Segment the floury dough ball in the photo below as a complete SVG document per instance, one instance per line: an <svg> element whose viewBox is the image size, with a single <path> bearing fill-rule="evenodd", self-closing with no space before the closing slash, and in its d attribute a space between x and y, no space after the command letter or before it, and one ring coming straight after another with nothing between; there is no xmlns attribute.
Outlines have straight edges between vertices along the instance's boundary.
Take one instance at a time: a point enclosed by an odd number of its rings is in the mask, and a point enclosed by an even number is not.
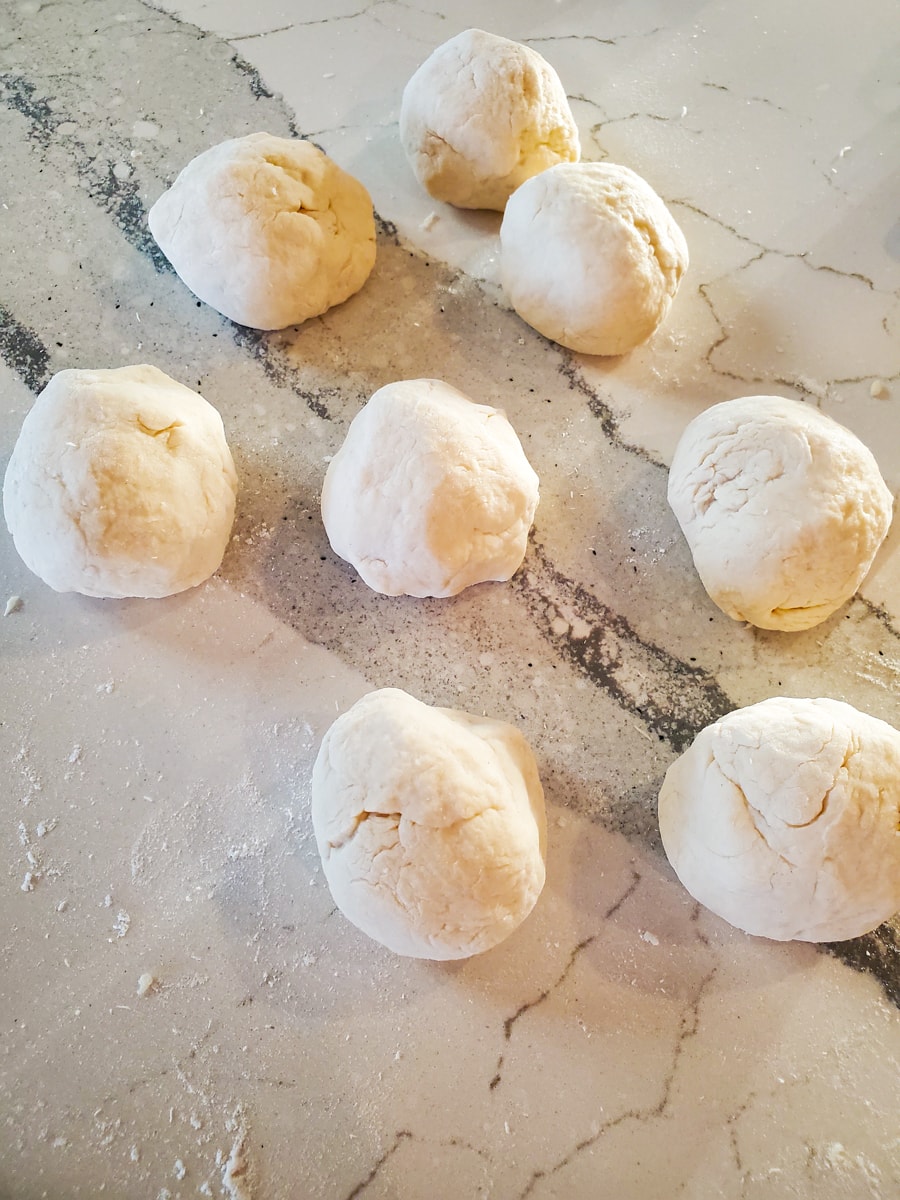
<svg viewBox="0 0 900 1200"><path fill-rule="evenodd" d="M522 562L538 498L538 480L509 421L500 410L475 403L447 383L429 378L391 383L377 391L353 420L343 444L327 468L322 493L322 518L333 550L354 566L368 586L382 594L447 597L479 582L510 579Z"/></svg>
<svg viewBox="0 0 900 1200"><path fill-rule="evenodd" d="M666 317L688 263L688 249L683 234L659 196L644 180L628 168L608 163L576 163L557 165L525 182L509 199L500 230L500 268L502 287L517 315L546 337L576 352L607 356L622 355L648 339Z"/></svg>
<svg viewBox="0 0 900 1200"><path fill-rule="evenodd" d="M318 848L332 896L343 914L365 933L398 954L427 959L458 959L489 950L510 935L532 910L544 885L546 828L543 794L533 754L523 736L512 725L450 709L429 707L399 689L385 689L368 694L334 722L322 742L312 775L312 819Z"/></svg>
<svg viewBox="0 0 900 1200"><path fill-rule="evenodd" d="M462 208L503 210L509 195L526 179L559 162L578 161L580 150L578 133L563 86L553 68L536 52L523 45L478 29L467 30L438 47L411 77L403 93L399 121L401 142L418 180L431 196Z"/></svg>
<svg viewBox="0 0 900 1200"><path fill-rule="evenodd" d="M196 296L236 323L263 330L279 329L305 321L348 299L364 285L374 265L376 251L373 206L366 189L310 142L258 133L222 142L194 158L151 208L147 219L152 234L182 280Z"/></svg>
<svg viewBox="0 0 900 1200"><path fill-rule="evenodd" d="M690 422L677 445L669 475L668 500L689 544L700 579L715 604L730 616L762 628L791 631L807 629L825 620L853 595L868 572L891 523L893 500L871 452L851 431L800 401L768 396L750 396L715 404Z"/></svg>
<svg viewBox="0 0 900 1200"><path fill-rule="evenodd" d="M840 941L867 933L900 910L900 733L886 723L835 700L776 698L735 711L703 730L689 749L669 767L659 797L659 823L666 855L682 883L697 901L745 932L778 940Z"/></svg>
<svg viewBox="0 0 900 1200"><path fill-rule="evenodd" d="M24 563L54 590L100 597L163 597L199 584L218 569L229 539L234 515L237 478L219 414L204 398L148 365L106 370L64 370L53 377L26 417L8 465L3 492L5 519Z"/></svg>

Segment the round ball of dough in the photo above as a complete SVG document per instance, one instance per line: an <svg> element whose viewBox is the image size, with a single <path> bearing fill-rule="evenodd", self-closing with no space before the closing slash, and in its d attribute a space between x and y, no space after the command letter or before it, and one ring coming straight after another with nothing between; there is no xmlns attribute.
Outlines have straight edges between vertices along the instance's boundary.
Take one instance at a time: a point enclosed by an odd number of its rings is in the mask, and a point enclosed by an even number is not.
<svg viewBox="0 0 900 1200"><path fill-rule="evenodd" d="M609 163L576 163L557 165L527 181L509 199L500 230L502 288L519 316L544 336L577 352L600 355L621 355L648 339L665 318L689 262L685 238L661 199L643 179L627 168Z"/></svg>
<svg viewBox="0 0 900 1200"><path fill-rule="evenodd" d="M332 724L322 743L312 775L312 818L317 844L333 899L345 916L365 933L398 954L427 959L458 959L488 950L510 935L531 911L544 885L546 828L543 794L533 754L523 737L512 725L450 709L431 708L396 688L369 693Z"/></svg>
<svg viewBox="0 0 900 1200"><path fill-rule="evenodd" d="M900 734L888 724L835 700L775 698L733 712L702 731L688 750L669 767L659 797L659 822L665 851L679 879L694 898L733 925L749 933L778 940L837 941L863 935L900 910Z"/></svg>
<svg viewBox="0 0 900 1200"><path fill-rule="evenodd" d="M411 77L403 93L399 122L401 141L418 180L433 197L463 208L503 209L509 196L523 181L557 163L579 160L580 148L578 133L563 86L553 68L536 52L523 45L478 29L467 30L438 47Z"/></svg>
<svg viewBox="0 0 900 1200"><path fill-rule="evenodd" d="M347 299L363 286L374 265L376 251L373 206L366 189L310 142L258 133L222 142L194 158L150 209L147 221L152 234L182 280L196 296L236 323L266 331L304 322Z"/></svg>
<svg viewBox="0 0 900 1200"><path fill-rule="evenodd" d="M826 619L856 592L892 522L892 497L869 450L850 431L803 402L778 397L750 396L714 405L689 423L677 445L669 475L668 499L688 543L700 578L714 603L730 616L765 629L794 631L810 628Z"/></svg>
<svg viewBox="0 0 900 1200"><path fill-rule="evenodd" d="M8 465L3 492L5 518L23 562L54 590L100 597L162 597L197 585L217 570L229 539L235 509L236 473L219 414L205 399L150 365L107 370L64 370L53 377L27 414Z"/></svg>
<svg viewBox="0 0 900 1200"><path fill-rule="evenodd" d="M477 582L509 579L524 559L528 534L538 501L538 480L509 421L501 411L476 403L441 380L423 379L391 383L377 391L352 421L345 440L327 469L322 492L322 518L333 550L353 565L370 588L387 595L450 596Z"/></svg>

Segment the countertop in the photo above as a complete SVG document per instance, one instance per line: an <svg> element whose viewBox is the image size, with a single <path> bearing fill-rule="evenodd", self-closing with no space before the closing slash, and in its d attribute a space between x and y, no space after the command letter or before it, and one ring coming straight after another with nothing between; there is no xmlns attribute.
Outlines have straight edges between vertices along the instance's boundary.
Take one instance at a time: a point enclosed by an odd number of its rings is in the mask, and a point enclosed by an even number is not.
<svg viewBox="0 0 900 1200"><path fill-rule="evenodd" d="M0 7L0 469L36 392L57 369L153 362L220 408L242 480L235 534L219 573L205 585L166 600L100 601L50 592L0 536L0 626L3 678L0 736L0 1195L11 1198L228 1196L230 1200L466 1198L895 1197L900 1193L900 959L896 921L842 946L779 944L742 935L693 903L660 849L654 804L664 770L702 726L728 710L775 694L836 696L900 727L900 529L895 528L857 598L809 633L770 634L730 621L706 598L665 497L666 467L685 422L712 402L755 392L797 397L833 415L869 443L895 496L900 485L900 20L894 0L734 3L404 3L189 0L154 7L135 0L4 0ZM628 164L660 192L687 236L692 262L668 320L647 345L620 359L581 358L543 339L508 310L497 283L498 214L453 212L418 189L398 142L397 114L404 81L437 44L473 24L527 43L551 60L569 93L587 157ZM453 965L400 959L368 940L335 911L318 862L307 808L311 765L327 725L364 692L383 685L516 723L535 748L549 808L548 884L533 914L499 949ZM541 501L524 566L509 584L480 585L451 600L388 599L370 592L330 550L317 509L323 472L357 410L380 384L427 374L507 411L541 480ZM237 327L194 299L164 261L146 229L146 210L189 158L223 138L259 130L310 137L370 189L378 215L378 259L371 279L352 300L297 329L263 335Z"/></svg>

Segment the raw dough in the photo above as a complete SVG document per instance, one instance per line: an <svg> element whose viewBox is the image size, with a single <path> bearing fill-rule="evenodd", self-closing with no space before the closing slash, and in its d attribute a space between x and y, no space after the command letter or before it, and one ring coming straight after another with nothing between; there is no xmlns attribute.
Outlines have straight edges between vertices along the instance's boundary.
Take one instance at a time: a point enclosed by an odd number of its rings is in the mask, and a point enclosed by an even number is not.
<svg viewBox="0 0 900 1200"><path fill-rule="evenodd" d="M872 454L851 432L803 402L777 397L749 396L714 405L689 423L677 446L669 475L668 499L690 547L698 573L712 600L728 615L765 629L802 630L822 622L853 595L866 575L891 523L892 499Z"/></svg>
<svg viewBox="0 0 900 1200"><path fill-rule="evenodd" d="M575 351L600 355L621 355L648 339L666 317L688 263L688 249L683 234L661 199L645 181L628 168L609 163L578 163L557 165L527 181L509 199L501 226L501 281L509 301L519 316L543 335Z"/></svg>
<svg viewBox="0 0 900 1200"><path fill-rule="evenodd" d="M431 959L456 959L486 951L506 938L531 911L544 885L546 828L543 794L533 754L523 736L512 725L450 709L429 707L399 689L384 689L367 695L333 723L322 743L312 775L312 817L318 848L333 899L346 917L367 934L398 954Z"/></svg>
<svg viewBox="0 0 900 1200"><path fill-rule="evenodd" d="M524 180L561 161L578 161L580 150L578 133L562 84L554 70L534 49L478 29L469 29L439 46L410 79L403 93L399 118L401 140L417 178L432 196L460 207L502 210L509 196Z"/></svg>
<svg viewBox="0 0 900 1200"><path fill-rule="evenodd" d="M200 584L219 567L229 538L235 510L236 474L219 413L205 399L150 365L106 370L64 370L53 377L27 414L7 468L3 494L5 517L17 549L27 566L55 590L102 597L162 597Z"/></svg>
<svg viewBox="0 0 900 1200"><path fill-rule="evenodd" d="M182 280L196 296L237 323L259 329L278 329L305 321L346 300L363 286L374 265L376 251L373 206L366 189L310 142L258 133L220 143L193 159L151 208L147 219L152 234Z"/></svg>
<svg viewBox="0 0 900 1200"><path fill-rule="evenodd" d="M732 924L749 933L778 940L839 941L867 933L900 909L900 734L889 725L837 700L774 698L733 712L702 731L689 749L668 770L659 797L659 824L666 853L681 882L695 899Z"/></svg>
<svg viewBox="0 0 900 1200"><path fill-rule="evenodd" d="M346 439L327 469L322 494L322 518L333 550L355 567L369 587L387 595L450 596L479 581L509 579L524 559L528 535L538 500L538 479L504 413L477 403L441 380L421 379L392 383L378 390L351 423Z"/></svg>

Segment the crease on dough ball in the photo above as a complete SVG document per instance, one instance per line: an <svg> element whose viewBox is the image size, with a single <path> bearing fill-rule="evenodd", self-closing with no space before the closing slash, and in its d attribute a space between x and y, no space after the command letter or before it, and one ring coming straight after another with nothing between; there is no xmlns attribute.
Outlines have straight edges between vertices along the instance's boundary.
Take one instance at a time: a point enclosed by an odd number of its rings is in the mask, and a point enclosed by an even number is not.
<svg viewBox="0 0 900 1200"><path fill-rule="evenodd" d="M503 290L519 316L546 337L579 353L610 356L625 354L648 339L667 316L689 260L687 242L663 201L645 180L627 168L612 163L581 163L557 165L525 182L508 201L500 232L500 267Z"/></svg>
<svg viewBox="0 0 900 1200"><path fill-rule="evenodd" d="M369 587L386 595L451 596L476 583L509 579L522 563L538 499L538 480L510 423L501 411L474 402L444 381L424 379L394 382L376 391L352 422L345 440L326 470L321 505L323 521L333 551L352 564Z"/></svg>
<svg viewBox="0 0 900 1200"><path fill-rule="evenodd" d="M196 296L233 321L252 328L279 329L305 321L348 299L364 285L374 265L376 250L373 206L366 188L310 142L258 133L222 142L192 159L148 212L150 231L183 282Z"/></svg>
<svg viewBox="0 0 900 1200"><path fill-rule="evenodd" d="M539 53L524 45L478 29L468 29L436 48L407 82L401 102L399 125L402 144L419 183L435 198L459 207L503 210L509 196L524 180L561 161L577 161L581 153L577 129L564 89L554 69Z"/></svg>
<svg viewBox="0 0 900 1200"><path fill-rule="evenodd" d="M696 569L712 601L728 615L761 628L791 631L807 629L827 619L859 589L891 524L893 499L868 448L850 431L804 402L778 397L750 396L715 404L690 422L678 443L668 477L668 500L691 550Z"/></svg>
<svg viewBox="0 0 900 1200"><path fill-rule="evenodd" d="M318 849L332 896L344 915L366 934L398 954L429 959L460 959L489 949L510 935L533 909L545 881L546 827L543 794L533 754L523 736L510 724L449 709L429 707L399 689L383 689L366 695L333 723L322 742L312 775L312 817Z"/></svg>
<svg viewBox="0 0 900 1200"><path fill-rule="evenodd" d="M27 414L7 468L3 491L4 513L17 550L26 565L54 590L100 597L162 597L202 583L221 565L234 518L237 477L219 413L204 398L152 366L142 365L109 370L64 370L53 377Z"/></svg>
<svg viewBox="0 0 900 1200"><path fill-rule="evenodd" d="M837 700L776 697L731 713L702 731L689 749L670 766L659 794L659 824L665 851L682 884L696 900L740 930L777 940L840 941L868 933L900 908L900 733L882 721Z"/></svg>

